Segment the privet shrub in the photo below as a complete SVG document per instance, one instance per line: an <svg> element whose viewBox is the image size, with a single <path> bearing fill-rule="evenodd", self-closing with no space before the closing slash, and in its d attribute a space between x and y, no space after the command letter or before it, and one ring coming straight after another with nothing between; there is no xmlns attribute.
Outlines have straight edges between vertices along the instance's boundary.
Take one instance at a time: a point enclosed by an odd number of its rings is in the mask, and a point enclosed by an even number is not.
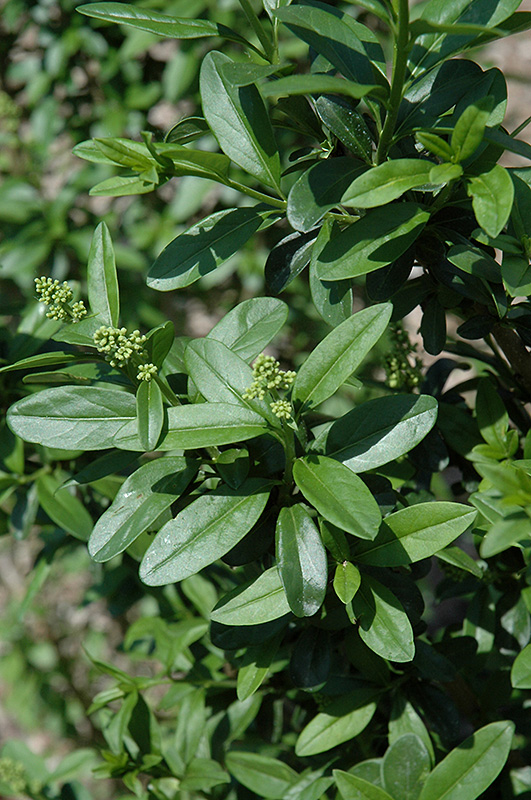
<svg viewBox="0 0 531 800"><path fill-rule="evenodd" d="M218 208L177 236L158 256L146 278L154 291L178 291L209 275L261 232L275 225L279 239L264 264L268 296L251 297L234 306L203 338L176 337L171 319L143 333L122 326L113 244L104 222L93 233L84 296L54 277L35 280L52 343L35 336L33 354L1 368L24 378L9 390L23 394L9 409L3 437L4 486L17 492L13 526L38 506L56 526L85 542L95 562L124 565L156 603L156 613L140 617L127 631L123 649L155 659L159 672L145 678L99 663L114 681L92 703L107 743L97 774L122 779L131 796L161 800L276 798L288 800L466 800L526 796L531 790L531 744L526 692L531 686L531 522L530 356L531 334L531 169L505 169L498 162L506 150L529 159L528 144L503 128L507 91L499 69L484 70L466 54L478 46L531 27L531 12L518 12L519 0L429 0L410 9L407 0L363 0L341 8L313 0L297 3L240 0L253 39L214 20L179 18L121 3L93 3L78 8L84 15L179 39L212 38L224 51L209 49L202 61L199 84L202 114L179 120L162 141L100 138L77 145L75 153L86 160L122 168L92 191L113 196L147 193L174 177L195 175L228 187L235 206ZM319 314L330 330L306 357L292 349L293 364L263 353L285 326L290 308L277 296L295 279L312 294L308 320ZM3 792L84 797L76 782L56 790L56 774L31 774L35 762L8 745L0 762ZM400 320L420 306L422 347L433 357L428 371ZM448 598L456 602L449 626L441 627L432 605ZM445 388L454 368L473 366L468 381ZM24 461L22 441L36 444L44 462ZM379 352L360 380L353 376L379 341ZM393 45L389 66L378 35ZM27 322L19 338L34 334Z"/></svg>

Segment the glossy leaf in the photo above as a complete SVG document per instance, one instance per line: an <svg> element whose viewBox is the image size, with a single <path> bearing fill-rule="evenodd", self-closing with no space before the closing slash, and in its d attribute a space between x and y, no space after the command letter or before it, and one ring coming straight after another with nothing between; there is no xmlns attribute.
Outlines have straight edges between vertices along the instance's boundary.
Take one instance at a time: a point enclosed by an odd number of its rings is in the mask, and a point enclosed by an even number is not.
<svg viewBox="0 0 531 800"><path fill-rule="evenodd" d="M418 237L429 218L429 214L415 203L403 202L398 204L372 209L363 217L352 224L329 242L320 253L316 264L319 277L324 280L332 280L353 277L371 272L391 263L404 253Z"/></svg>
<svg viewBox="0 0 531 800"><path fill-rule="evenodd" d="M408 733L395 740L391 745L384 756L382 764L382 771L384 786L395 800L417 800L424 782L430 771L431 763L429 753L422 739L413 733Z"/></svg>
<svg viewBox="0 0 531 800"><path fill-rule="evenodd" d="M477 221L489 236L496 237L504 228L511 213L514 196L514 185L508 172L501 166L497 164L488 171L469 179L467 186L467 192L472 198L472 204Z"/></svg>
<svg viewBox="0 0 531 800"><path fill-rule="evenodd" d="M308 456L295 461L293 471L295 481L308 501L328 520L339 528L363 539L374 539L381 522L381 514L376 501L364 482L348 468L336 460L322 456Z"/></svg>
<svg viewBox="0 0 531 800"><path fill-rule="evenodd" d="M360 310L328 334L310 354L298 372L293 385L293 401L302 403L307 407L314 407L328 398L349 378L384 332L389 321L392 309L391 304L381 304Z"/></svg>
<svg viewBox="0 0 531 800"><path fill-rule="evenodd" d="M344 561L341 563L337 564L335 572L333 585L336 593L340 600L345 604L350 603L358 590L361 583L361 577L358 569L355 565L348 561Z"/></svg>
<svg viewBox="0 0 531 800"><path fill-rule="evenodd" d="M239 87L232 84L225 74L223 66L234 63L229 57L219 52L212 51L203 59L200 75L200 87L204 115L225 154L250 174L267 186L279 191L280 177L280 161L277 147L268 114L258 89L253 85Z"/></svg>
<svg viewBox="0 0 531 800"><path fill-rule="evenodd" d="M315 103L316 110L320 118L332 133L356 156L370 164L373 147L371 135L363 116L354 108L352 103L342 98L324 95L318 98ZM332 159L333 164L336 159Z"/></svg>
<svg viewBox="0 0 531 800"><path fill-rule="evenodd" d="M386 516L374 541L370 542L360 542L356 543L355 558L358 563L389 567L412 563L431 556L451 543L473 524L477 512L468 506L456 503L442 501L438 502L421 503L405 508Z"/></svg>
<svg viewBox="0 0 531 800"><path fill-rule="evenodd" d="M93 527L93 520L81 501L67 489L63 488L57 479L52 474L41 474L37 480L37 495L41 506L53 522L58 526L82 541L86 541L90 535Z"/></svg>
<svg viewBox="0 0 531 800"><path fill-rule="evenodd" d="M105 324L117 327L119 319L119 291L113 247L109 231L106 225L102 222L96 228L92 240L88 258L87 271L87 290L90 307L93 312L100 315Z"/></svg>
<svg viewBox="0 0 531 800"><path fill-rule="evenodd" d="M158 385L154 379L150 381L141 381L136 394L137 406L138 438L143 448L146 451L154 450L160 437L161 432L164 420L164 413L162 393Z"/></svg>
<svg viewBox="0 0 531 800"><path fill-rule="evenodd" d="M199 465L197 461L178 456L160 458L143 465L127 478L120 488L110 507L102 514L95 526L89 541L88 549L91 556L97 562L107 561L122 552L157 520L160 515L181 495L195 475Z"/></svg>
<svg viewBox="0 0 531 800"><path fill-rule="evenodd" d="M247 626L258 625L279 619L290 612L290 607L280 577L278 569L276 566L267 570L247 586L243 587L224 597L212 612L211 619L224 625Z"/></svg>
<svg viewBox="0 0 531 800"><path fill-rule="evenodd" d="M411 661L415 653L414 639L411 624L401 604L388 588L369 576L363 575L362 583L352 602L354 614L359 625L359 635L368 647L383 658L401 663Z"/></svg>
<svg viewBox="0 0 531 800"><path fill-rule="evenodd" d="M49 447L70 448L82 448L86 450L100 450L114 446L114 438L128 422L133 421L136 426L136 405L134 396L125 392L93 387L61 387L47 389L24 398L13 405L8 411L7 420L12 431L27 441L43 444Z"/></svg>
<svg viewBox="0 0 531 800"><path fill-rule="evenodd" d="M377 705L378 691L371 687L357 689L332 701L326 706L326 710L316 715L306 726L302 731L296 743L295 752L297 756L304 757L328 751L336 746L352 739L364 730L374 715Z"/></svg>
<svg viewBox="0 0 531 800"><path fill-rule="evenodd" d="M230 444L259 436L267 430L263 417L245 408L224 402L220 403L205 403L167 408L167 425L156 448L163 451L200 448L216 445ZM137 434L136 418L132 423L123 426L113 440L113 445L121 449L143 450Z"/></svg>
<svg viewBox="0 0 531 800"><path fill-rule="evenodd" d="M288 314L288 306L278 298L264 297L257 297L244 301L231 310L212 328L207 337L221 342L242 359L248 363L258 356L281 329L286 321Z"/></svg>
<svg viewBox="0 0 531 800"><path fill-rule="evenodd" d="M393 798L382 788L356 775L341 770L335 769L333 774L342 800L393 800Z"/></svg>
<svg viewBox="0 0 531 800"><path fill-rule="evenodd" d="M299 776L291 767L279 760L262 754L242 751L229 751L226 757L226 764L228 769L241 784L259 796L281 800L290 786L294 784Z"/></svg>
<svg viewBox="0 0 531 800"><path fill-rule="evenodd" d="M405 158L388 161L370 169L355 179L343 195L342 203L349 206L364 208L371 208L383 205L396 199L409 190L430 183L429 173L434 166L433 162L423 159L409 159Z"/></svg>
<svg viewBox="0 0 531 800"><path fill-rule="evenodd" d="M296 230L305 232L311 230L329 210L340 204L342 195L353 179L365 169L358 161L351 158L339 157L319 162L303 173L293 185L288 196L287 214L289 222Z"/></svg>
<svg viewBox="0 0 531 800"><path fill-rule="evenodd" d="M146 552L140 567L139 576L148 585L164 585L178 581L195 574L227 553L254 525L263 511L269 495L270 485L259 479L249 479L236 490L222 485L213 491L199 497L178 513L177 517L163 526Z"/></svg>
<svg viewBox="0 0 531 800"><path fill-rule="evenodd" d="M476 800L493 782L505 764L510 750L514 731L514 723L509 721L500 721L484 726L452 751L439 763L428 777L420 795L420 800L472 800Z"/></svg>
<svg viewBox="0 0 531 800"><path fill-rule="evenodd" d="M325 597L328 575L326 553L318 530L305 505L300 503L295 505L282 508L279 515L276 528L276 552L279 574L292 612L299 617L312 616L320 607Z"/></svg>
<svg viewBox="0 0 531 800"><path fill-rule="evenodd" d="M302 233L296 231L285 237L271 250L266 261L264 272L267 288L272 294L278 294L298 276L310 262L313 246L317 233L313 231Z"/></svg>
<svg viewBox="0 0 531 800"><path fill-rule="evenodd" d="M148 286L159 291L168 291L190 285L203 276L210 273L238 251L261 226L264 220L264 216L251 207L239 209L224 209L213 214L193 225L170 242L151 266L147 279Z"/></svg>
<svg viewBox="0 0 531 800"><path fill-rule="evenodd" d="M437 414L437 401L429 395L398 395L370 400L357 407L332 424L326 440L326 455L341 461L354 472L363 472L390 462L412 449L424 438L434 425Z"/></svg>

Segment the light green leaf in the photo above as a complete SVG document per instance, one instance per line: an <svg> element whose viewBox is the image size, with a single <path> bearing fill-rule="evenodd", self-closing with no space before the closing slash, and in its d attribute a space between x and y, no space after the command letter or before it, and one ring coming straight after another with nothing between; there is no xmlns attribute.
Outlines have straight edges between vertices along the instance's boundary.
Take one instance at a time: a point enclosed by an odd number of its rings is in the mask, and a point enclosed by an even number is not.
<svg viewBox="0 0 531 800"><path fill-rule="evenodd" d="M256 86L252 85L239 87L232 84L223 69L224 65L233 63L229 57L219 52L212 51L203 59L200 75L200 88L204 115L225 154L251 175L280 193L280 159L271 124L265 105Z"/></svg>
<svg viewBox="0 0 531 800"><path fill-rule="evenodd" d="M471 800L476 800L491 784L496 778L506 762L511 746L514 730L514 723L509 721L498 721L482 727L460 745L452 750L435 768L428 777L418 800Z"/></svg>
<svg viewBox="0 0 531 800"><path fill-rule="evenodd" d="M410 661L414 658L415 650L414 639L411 624L401 604L389 589L371 577L363 575L361 586L352 601L353 611L359 625L359 635L368 647L383 658L401 663Z"/></svg>
<svg viewBox="0 0 531 800"><path fill-rule="evenodd" d="M247 647L241 663L238 670L237 685L237 694L238 698L241 702L252 696L262 684L267 676L278 649L281 637L277 636L255 646Z"/></svg>
<svg viewBox="0 0 531 800"><path fill-rule="evenodd" d="M11 430L25 440L53 447L92 450L101 450L114 446L114 438L127 423L132 421L136 426L136 405L134 396L125 392L93 387L61 387L47 389L16 402L8 411L7 419Z"/></svg>
<svg viewBox="0 0 531 800"><path fill-rule="evenodd" d="M276 551L279 574L292 612L298 617L311 616L320 608L325 596L328 576L326 552L321 540L320 534L305 505L300 503L292 506L281 508L276 527Z"/></svg>
<svg viewBox="0 0 531 800"><path fill-rule="evenodd" d="M217 181L223 184L228 182L230 164L230 160L226 155L200 150L192 150L184 146L174 143L161 143L156 146L157 152L170 159L173 164L171 172L174 177L194 176Z"/></svg>
<svg viewBox="0 0 531 800"><path fill-rule="evenodd" d="M211 619L222 624L238 626L245 625L258 625L275 620L289 613L290 609L277 566L267 570L251 583L232 592L221 600L212 613Z"/></svg>
<svg viewBox="0 0 531 800"><path fill-rule="evenodd" d="M494 97L488 96L465 108L456 123L451 136L450 143L455 161L461 162L473 155L483 140L485 129L495 102Z"/></svg>
<svg viewBox="0 0 531 800"><path fill-rule="evenodd" d="M148 286L159 291L168 291L190 285L203 276L209 274L241 248L255 232L259 230L264 222L264 215L253 208L225 209L214 213L193 225L170 242L151 266L147 279Z"/></svg>
<svg viewBox="0 0 531 800"><path fill-rule="evenodd" d="M392 308L391 304L379 304L359 311L328 334L310 354L298 372L293 385L293 400L304 404L305 408L314 407L328 398L349 378L384 332L390 319Z"/></svg>
<svg viewBox="0 0 531 800"><path fill-rule="evenodd" d="M416 504L388 515L383 521L377 536L372 542L356 542L355 558L358 563L380 566L397 566L412 563L431 556L441 550L453 541L472 525L477 514L476 510L458 503L441 501Z"/></svg>
<svg viewBox="0 0 531 800"><path fill-rule="evenodd" d="M51 520L60 528L66 531L82 541L86 541L90 535L93 527L92 518L80 500L67 489L61 488L61 484L52 474L41 474L36 482L39 503Z"/></svg>
<svg viewBox="0 0 531 800"><path fill-rule="evenodd" d="M223 343L234 353L248 363L258 356L281 329L286 321L288 314L288 306L282 301L276 298L268 297L256 297L244 301L232 309L212 328L207 337Z"/></svg>
<svg viewBox="0 0 531 800"><path fill-rule="evenodd" d="M230 444L252 438L266 432L267 427L263 417L250 410L227 403L202 403L195 405L173 407L167 408L167 429L163 430L163 435L156 449L164 451L199 448L217 445ZM138 438L136 418L133 421L123 427L113 440L113 445L121 449L144 451Z"/></svg>
<svg viewBox="0 0 531 800"><path fill-rule="evenodd" d="M506 438L509 422L509 417L502 400L494 383L489 378L482 378L478 384L476 399L476 417L481 435L488 444L504 453L506 448Z"/></svg>
<svg viewBox="0 0 531 800"><path fill-rule="evenodd" d="M320 253L316 263L318 275L322 280L332 280L353 277L371 272L393 262L409 248L418 237L429 219L429 213L416 203L402 202L394 205L371 209L359 220L352 224L329 242Z"/></svg>
<svg viewBox="0 0 531 800"><path fill-rule="evenodd" d="M90 189L89 196L112 196L117 197L143 194L152 192L155 188L157 184L152 181L151 178L147 179L134 175L133 176L117 175L100 182Z"/></svg>
<svg viewBox="0 0 531 800"><path fill-rule="evenodd" d="M467 192L472 198L472 204L477 221L489 236L496 237L503 230L510 216L513 204L514 194L514 185L508 172L501 166L497 164L488 171L470 178L467 185Z"/></svg>
<svg viewBox="0 0 531 800"><path fill-rule="evenodd" d="M336 746L352 739L364 730L372 718L376 710L379 691L370 686L366 688L360 688L331 701L327 706L325 711L318 714L310 721L302 731L296 743L295 752L298 757L305 757L328 751Z"/></svg>
<svg viewBox="0 0 531 800"><path fill-rule="evenodd" d="M342 800L394 800L384 789L356 775L340 770L334 769L333 774Z"/></svg>
<svg viewBox="0 0 531 800"><path fill-rule="evenodd" d="M528 644L517 656L511 668L511 683L514 688L519 689L527 689L531 688L531 644Z"/></svg>
<svg viewBox="0 0 531 800"><path fill-rule="evenodd" d="M435 185L443 185L459 179L463 173L463 169L460 164L455 164L441 163L443 164L438 164L432 167L429 174L429 182Z"/></svg>
<svg viewBox="0 0 531 800"><path fill-rule="evenodd" d="M452 565L473 575L478 578L483 577L483 571L474 559L467 553L457 546L449 547L437 552L436 555L439 560Z"/></svg>
<svg viewBox="0 0 531 800"><path fill-rule="evenodd" d="M260 479L250 478L235 490L222 485L213 491L200 496L163 526L146 552L139 570L141 580L148 585L164 585L179 581L198 572L224 555L241 540L257 521L265 507L272 486Z"/></svg>
<svg viewBox="0 0 531 800"><path fill-rule="evenodd" d="M226 765L228 769L241 784L259 796L272 799L282 800L290 786L297 781L299 776L293 769L283 762L277 759L257 753L241 751L228 751L226 758Z"/></svg>
<svg viewBox="0 0 531 800"><path fill-rule="evenodd" d="M430 183L430 172L434 165L433 162L423 159L409 159L405 158L388 161L372 168L357 177L344 193L341 202L346 205L361 208L370 208L384 205L398 198L408 190Z"/></svg>
<svg viewBox="0 0 531 800"><path fill-rule="evenodd" d="M437 412L437 402L433 397L426 395L396 395L367 401L333 423L328 433L326 441L326 455L341 461L354 472L363 472L390 462L412 449L426 436L435 423Z"/></svg>
<svg viewBox="0 0 531 800"><path fill-rule="evenodd" d="M430 771L431 764L430 755L422 739L413 733L407 733L394 741L385 754L382 764L382 773L385 789L389 791L394 800L417 800L424 782Z"/></svg>
<svg viewBox="0 0 531 800"><path fill-rule="evenodd" d="M295 481L308 501L328 520L341 529L364 539L374 539L381 523L381 515L377 502L363 481L347 467L334 459L316 455L302 458L295 461L293 471Z"/></svg>
<svg viewBox="0 0 531 800"><path fill-rule="evenodd" d="M349 561L344 561L337 564L335 572L333 585L336 593L339 598L345 605L351 602L354 596L358 590L361 583L361 576L357 567Z"/></svg>
<svg viewBox="0 0 531 800"><path fill-rule="evenodd" d="M121 486L111 505L99 518L90 537L88 547L91 557L98 562L107 561L122 552L145 531L150 531L150 527L167 508L181 495L195 475L200 464L196 461L182 457L163 457L147 463L130 475Z"/></svg>
<svg viewBox="0 0 531 800"><path fill-rule="evenodd" d="M163 398L160 388L155 380L149 381L141 381L137 391L136 399L137 401L137 412L138 434L139 440L142 446L145 451L155 450L162 429L164 418Z"/></svg>

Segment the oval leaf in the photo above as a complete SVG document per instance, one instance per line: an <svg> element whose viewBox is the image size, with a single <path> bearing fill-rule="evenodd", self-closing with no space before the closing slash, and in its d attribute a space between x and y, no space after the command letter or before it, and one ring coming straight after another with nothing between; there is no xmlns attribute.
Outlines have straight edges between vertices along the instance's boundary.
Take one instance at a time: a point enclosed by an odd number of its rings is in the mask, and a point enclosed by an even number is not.
<svg viewBox="0 0 531 800"><path fill-rule="evenodd" d="M247 585L239 588L223 598L211 614L211 620L228 626L232 625L237 626L258 625L278 619L289 613L290 609L277 566L267 570L254 581Z"/></svg>
<svg viewBox="0 0 531 800"><path fill-rule="evenodd" d="M356 775L340 770L333 770L333 774L342 800L393 800L393 798L382 788Z"/></svg>
<svg viewBox="0 0 531 800"><path fill-rule="evenodd" d="M361 586L352 601L353 610L356 618L359 623L359 635L368 647L383 658L402 663L411 661L415 654L415 646L411 624L401 604L389 589L374 579L364 575Z"/></svg>
<svg viewBox="0 0 531 800"><path fill-rule="evenodd" d="M297 756L304 757L328 751L334 747L353 738L363 731L376 712L378 691L371 687L358 689L332 701L326 706L326 711L318 714L308 723L301 733L297 741L295 751Z"/></svg>
<svg viewBox="0 0 531 800"><path fill-rule="evenodd" d="M258 356L285 324L288 314L288 306L282 301L276 298L268 297L257 297L242 302L230 311L212 328L207 337L221 342L242 359L248 363Z"/></svg>
<svg viewBox="0 0 531 800"><path fill-rule="evenodd" d="M409 159L403 158L389 161L374 167L355 179L344 193L342 199L343 204L359 208L370 208L383 205L396 199L409 190L430 182L429 175L434 163L424 159Z"/></svg>
<svg viewBox="0 0 531 800"><path fill-rule="evenodd" d="M284 797L286 792L292 784L296 782L299 776L294 770L280 760L256 753L232 751L226 755L226 765L228 769L241 784L260 796L280 800Z"/></svg>

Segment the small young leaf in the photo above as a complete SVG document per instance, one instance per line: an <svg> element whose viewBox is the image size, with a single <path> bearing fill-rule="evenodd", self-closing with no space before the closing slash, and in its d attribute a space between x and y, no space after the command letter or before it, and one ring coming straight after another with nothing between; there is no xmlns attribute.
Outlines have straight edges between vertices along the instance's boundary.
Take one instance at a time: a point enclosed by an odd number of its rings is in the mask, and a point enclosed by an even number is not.
<svg viewBox="0 0 531 800"><path fill-rule="evenodd" d="M345 605L350 603L358 590L361 583L361 577L358 569L355 565L348 561L344 561L341 563L337 564L333 583L335 592L339 598Z"/></svg>
<svg viewBox="0 0 531 800"><path fill-rule="evenodd" d="M319 116L332 133L355 155L370 164L373 146L371 135L362 115L354 108L352 103L339 97L323 95L316 100L315 107Z"/></svg>
<svg viewBox="0 0 531 800"><path fill-rule="evenodd" d="M450 144L456 161L461 162L473 155L483 140L486 125L495 102L493 97L487 96L471 105L463 111L456 123L450 139Z"/></svg>
<svg viewBox="0 0 531 800"><path fill-rule="evenodd" d="M467 192L472 198L472 204L477 221L489 236L494 237L498 236L505 226L511 213L514 196L514 185L508 172L501 166L497 164L488 171L470 178L467 185Z"/></svg>
<svg viewBox="0 0 531 800"><path fill-rule="evenodd" d="M159 386L155 380L149 381L141 381L136 394L137 406L138 438L145 451L155 450L158 441L160 437L164 419L164 411L162 394Z"/></svg>

